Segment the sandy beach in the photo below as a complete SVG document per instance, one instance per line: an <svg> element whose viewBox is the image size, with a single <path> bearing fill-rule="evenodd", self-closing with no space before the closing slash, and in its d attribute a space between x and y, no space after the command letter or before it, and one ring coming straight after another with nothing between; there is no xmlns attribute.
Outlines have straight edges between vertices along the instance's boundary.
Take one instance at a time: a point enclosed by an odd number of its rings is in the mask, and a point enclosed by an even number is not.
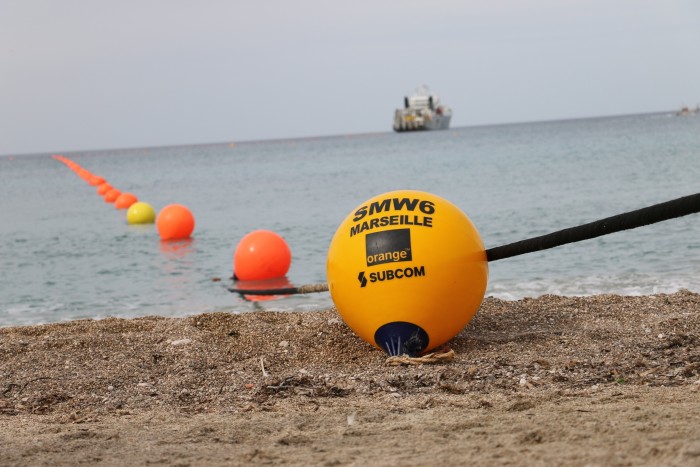
<svg viewBox="0 0 700 467"><path fill-rule="evenodd" d="M487 297L473 322L448 344L455 353L455 360L432 364L391 366L383 353L353 335L333 309L302 313L260 312L241 314L211 313L182 318L103 319L0 329L0 463L4 465L226 465L249 464L341 465L700 465L700 295L686 291L668 295L571 297L551 296L508 302Z"/></svg>

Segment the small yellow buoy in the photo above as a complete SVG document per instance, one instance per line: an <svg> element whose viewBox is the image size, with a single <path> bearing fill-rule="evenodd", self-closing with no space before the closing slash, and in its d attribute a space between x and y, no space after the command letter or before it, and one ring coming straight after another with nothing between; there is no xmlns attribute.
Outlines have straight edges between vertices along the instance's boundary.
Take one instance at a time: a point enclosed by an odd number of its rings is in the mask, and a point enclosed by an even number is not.
<svg viewBox="0 0 700 467"><path fill-rule="evenodd" d="M156 215L152 206L145 202L136 202L128 208L126 216L128 224L150 224L155 222Z"/></svg>
<svg viewBox="0 0 700 467"><path fill-rule="evenodd" d="M445 199L429 193L406 190L386 193L370 199L356 208L340 225L331 242L327 260L327 277L331 296L344 321L360 337L391 355L417 355L442 345L458 334L475 315L483 299L487 284L488 266L485 250L476 228L464 213Z"/></svg>

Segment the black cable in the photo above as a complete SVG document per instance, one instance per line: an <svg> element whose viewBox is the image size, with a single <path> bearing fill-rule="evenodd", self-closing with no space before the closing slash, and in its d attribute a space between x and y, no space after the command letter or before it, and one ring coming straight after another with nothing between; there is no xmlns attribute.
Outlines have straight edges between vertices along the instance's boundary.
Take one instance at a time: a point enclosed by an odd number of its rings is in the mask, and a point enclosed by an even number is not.
<svg viewBox="0 0 700 467"><path fill-rule="evenodd" d="M292 287L272 289L244 289L232 287L228 288L229 292L238 293L242 295L264 296L275 295L282 295L303 294L328 291L328 284L309 284L296 287Z"/></svg>
<svg viewBox="0 0 700 467"><path fill-rule="evenodd" d="M491 262L528 253L552 248L566 244L577 242L621 231L635 228L700 212L700 193L662 203L610 217L578 226L565 229L548 234L492 248L486 250L487 260ZM328 290L328 284L310 284L305 286L274 289L240 289L232 287L227 290L244 295L287 295L320 292Z"/></svg>
<svg viewBox="0 0 700 467"><path fill-rule="evenodd" d="M552 248L569 243L577 242L621 231L635 228L691 214L700 212L700 193L617 215L593 222L505 245L486 250L488 262Z"/></svg>

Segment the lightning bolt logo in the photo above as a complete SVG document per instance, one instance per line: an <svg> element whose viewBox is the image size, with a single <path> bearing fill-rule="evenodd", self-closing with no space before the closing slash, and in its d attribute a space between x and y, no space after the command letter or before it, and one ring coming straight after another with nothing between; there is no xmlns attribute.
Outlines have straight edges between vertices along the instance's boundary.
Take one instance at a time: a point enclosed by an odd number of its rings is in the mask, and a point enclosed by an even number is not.
<svg viewBox="0 0 700 467"><path fill-rule="evenodd" d="M360 286L361 288L366 286L367 282L367 278L366 280L364 271L362 272L360 272L358 276L358 281L360 282Z"/></svg>

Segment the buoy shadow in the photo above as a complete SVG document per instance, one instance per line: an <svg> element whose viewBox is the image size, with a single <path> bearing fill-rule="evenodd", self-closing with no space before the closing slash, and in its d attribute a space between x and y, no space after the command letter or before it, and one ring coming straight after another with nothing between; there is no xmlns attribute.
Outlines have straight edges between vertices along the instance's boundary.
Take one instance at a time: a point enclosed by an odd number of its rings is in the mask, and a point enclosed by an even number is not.
<svg viewBox="0 0 700 467"><path fill-rule="evenodd" d="M263 280L246 281L240 280L235 280L236 288L246 290L272 290L289 288L293 287L286 275L281 277ZM281 299L289 296L289 294L271 295L261 295L239 294L246 301L254 302L269 301Z"/></svg>
<svg viewBox="0 0 700 467"><path fill-rule="evenodd" d="M181 258L185 257L190 254L194 251L192 238L189 238L181 240L160 240L160 251L165 254L169 257L174 258Z"/></svg>

